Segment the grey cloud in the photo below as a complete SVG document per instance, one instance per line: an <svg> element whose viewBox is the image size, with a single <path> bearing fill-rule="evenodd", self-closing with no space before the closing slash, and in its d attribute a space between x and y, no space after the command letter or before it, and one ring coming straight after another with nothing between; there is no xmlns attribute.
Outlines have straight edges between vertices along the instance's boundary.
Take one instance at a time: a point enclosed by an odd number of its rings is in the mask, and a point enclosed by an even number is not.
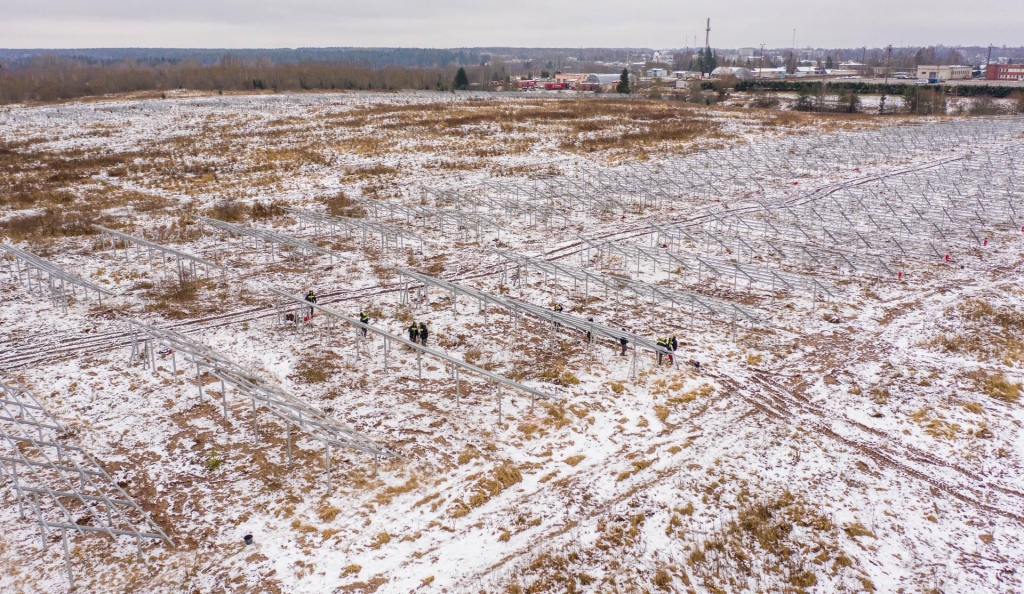
<svg viewBox="0 0 1024 594"><path fill-rule="evenodd" d="M369 2L314 0L271 2L228 0L181 0L174 2L39 0L4 0L0 22L0 47L243 47L352 46L612 46L677 47L692 44L695 37L702 40L705 18L712 17L712 45L723 47L753 46L764 43L771 47L789 47L794 27L799 46L835 47L938 44L1020 44L1024 13L1017 0L976 0L970 3L945 0L861 0L857 2L767 3L762 0L732 0L695 6L667 0L652 0L642 3L596 0L498 2L493 0L456 0Z"/></svg>

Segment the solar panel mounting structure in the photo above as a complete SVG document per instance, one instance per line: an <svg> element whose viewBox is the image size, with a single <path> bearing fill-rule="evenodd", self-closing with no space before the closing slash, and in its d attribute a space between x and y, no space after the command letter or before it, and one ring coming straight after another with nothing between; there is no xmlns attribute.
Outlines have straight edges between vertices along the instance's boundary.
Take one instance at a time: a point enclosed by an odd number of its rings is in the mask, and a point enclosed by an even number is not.
<svg viewBox="0 0 1024 594"><path fill-rule="evenodd" d="M714 232L702 226L687 227L683 226L669 227L652 224L652 237L658 245L666 244L670 247L711 250L716 246L721 250L740 258L746 255L750 262L755 256L761 259L777 258L782 265L791 266L801 265L810 268L809 273L832 271L840 275L845 270L850 274L860 274L880 278L896 278L896 273L882 257L868 254L855 255L802 242L762 236L760 228L755 229L751 226L756 222L737 217L724 219L716 213L711 214L726 228L725 232ZM731 232L734 225L737 232Z"/></svg>
<svg viewBox="0 0 1024 594"><path fill-rule="evenodd" d="M408 296L410 283L408 279L421 283L421 290L431 286L447 292L452 296L453 309L457 309L456 295L462 295L480 301L480 312L486 316L488 303L504 309L511 314L518 326L518 317L528 315L551 324L553 330L560 326L576 329L588 335L588 348L596 336L604 336L613 340L616 345L621 345L622 338L633 345L633 359L631 363L630 377L635 377L637 366L636 362L637 348L649 351L655 354L670 355L671 351L646 338L624 330L620 330L574 316L531 304L492 295L474 288L404 269L395 268L405 286L402 294L404 303Z"/></svg>
<svg viewBox="0 0 1024 594"><path fill-rule="evenodd" d="M582 236L577 236L586 247L587 258L592 249L602 253L616 252L625 258L636 259L639 271L641 261L653 262L655 266L661 261L671 273L673 265L696 275L695 284L700 284L705 273L727 280L731 275L735 291L739 279L743 278L749 287L756 284L768 288L774 296L775 290L800 291L810 293L816 301L819 294L823 295L826 301L834 300L838 292L835 287L811 276L803 276L774 270L768 267L739 263L711 256L674 252L666 248L645 246L629 243L590 239Z"/></svg>
<svg viewBox="0 0 1024 594"><path fill-rule="evenodd" d="M484 229L495 231L500 239L502 231L508 232L488 217L469 212L462 212L425 206L408 206L392 201L387 201L362 199L357 202L369 211L373 212L373 217L378 219L385 218L393 220L404 220L408 226L418 222L424 226L429 219L436 222L436 230L444 234L446 225L450 225L467 240L470 232L475 234L478 241L482 238Z"/></svg>
<svg viewBox="0 0 1024 594"><path fill-rule="evenodd" d="M573 280L576 290L581 282L584 286L584 299L589 300L589 286L593 284L615 293L617 300L619 293L630 292L638 299L645 298L652 303L659 302L682 308L689 306L691 324L697 310L715 317L731 320L733 337L735 338L735 326L738 319L756 325L764 325L764 321L760 316L751 311L730 302L625 278L596 274L583 269L559 264L538 258L520 255L491 249L490 251L516 267L515 279L524 283L529 281L522 276L531 268L540 272L546 276L551 275L557 283L559 276ZM508 270L506 266L502 271L502 282L507 282Z"/></svg>
<svg viewBox="0 0 1024 594"><path fill-rule="evenodd" d="M333 236L338 229L344 228L350 233L354 232L361 233L364 245L369 236L380 235L382 248L386 250L390 245L400 249L405 247L406 242L417 242L422 252L425 243L433 242L411 233L395 225L354 217L335 216L317 212L289 207L282 209L299 221L303 228L307 225L313 225L315 235L319 235L322 230Z"/></svg>
<svg viewBox="0 0 1024 594"><path fill-rule="evenodd" d="M134 319L119 316L128 326L133 338L131 361L140 361L157 375L157 347L161 345L167 348L172 359L172 371L175 381L179 381L176 362L177 352L182 352L184 361L195 365L199 400L203 401L202 370L221 382L221 400L224 418L228 419L227 385L232 386L237 392L251 401L252 405L254 441L258 441L259 433L257 410L258 403L274 417L285 424L288 462L292 465L292 427L305 431L311 439L323 443L325 448L326 487L329 496L332 491L330 464L332 446L366 453L373 456L375 474L380 458L399 458L394 453L307 403L211 349L169 329L162 329Z"/></svg>
<svg viewBox="0 0 1024 594"><path fill-rule="evenodd" d="M45 281L53 305L61 307L63 312L67 313L68 297L69 288L72 296L76 296L79 288L87 299L91 293L95 293L98 301L101 306L103 296L114 297L113 293L54 264L29 252L8 244L0 243L0 251L4 252L4 257L0 259L0 266L4 267L8 273L20 283L24 280L30 291L42 293ZM35 275L35 287L33 288L33 271Z"/></svg>
<svg viewBox="0 0 1024 594"><path fill-rule="evenodd" d="M236 236L253 238L254 242L254 249L259 251L259 242L263 241L265 245L269 247L270 260L274 261L274 246L278 245L289 252L298 251L301 256L309 254L328 255L332 264L337 254L330 250L317 246L306 241L285 235L274 233L263 229L239 225L202 216L196 216L202 223Z"/></svg>
<svg viewBox="0 0 1024 594"><path fill-rule="evenodd" d="M208 261L200 257L154 242L95 224L92 226L100 232L101 249L106 249L106 236L110 237L111 249L117 252L117 241L121 241L126 261L129 257L129 246L134 244L136 257L141 257L143 252L147 255L148 263L152 270L154 253L161 255L162 264L165 270L169 256L176 265L179 279L198 279L197 266L203 267L208 278L212 269L219 271L223 278L230 271L226 268Z"/></svg>
<svg viewBox="0 0 1024 594"><path fill-rule="evenodd" d="M417 359L419 387L422 391L423 382L422 355L430 356L445 362L450 366L456 386L456 405L460 402L460 370L464 370L487 379L489 385L497 385L498 425L502 423L502 386L530 395L532 412L536 399L549 400L559 400L551 395L458 359L448 354L408 340L371 325L363 323L322 305L310 303L302 297L296 296L272 287L265 288L280 299L278 303L279 317L283 317L288 304L296 308L313 310L357 329L356 341L365 340L362 330L383 338L383 363L386 370L389 351L392 343L406 346L416 352Z"/></svg>
<svg viewBox="0 0 1024 594"><path fill-rule="evenodd" d="M631 207L582 179L578 179L564 176L541 176L529 183L523 182L508 183L507 186L514 186L517 191L537 202L550 201L557 205L566 212L575 213L581 212L589 216L601 214L625 214L631 211Z"/></svg>
<svg viewBox="0 0 1024 594"><path fill-rule="evenodd" d="M509 221L521 217L531 226L541 223L549 227L560 218L563 226L569 224L569 217L562 211L554 207L550 202L546 204L522 199L508 188L505 182L490 180L483 180L477 193L422 187L423 196L432 198L439 204L453 204L457 209L476 208L500 211Z"/></svg>
<svg viewBox="0 0 1024 594"><path fill-rule="evenodd" d="M534 203L547 205L573 215L590 215L595 206L594 197L589 195L585 186L579 178L567 177L561 174L543 173L524 178L493 178L487 181L493 184L500 184L500 188L493 186L492 190L496 191L508 198L515 200L528 200ZM613 200L606 203L609 209L620 207Z"/></svg>
<svg viewBox="0 0 1024 594"><path fill-rule="evenodd" d="M901 261L907 258L924 259L943 259L959 245L962 249L987 243L987 236L995 229L1008 227L1016 230L1018 217L1012 189L1001 185L993 187L986 169L972 163L983 159L990 164L1005 153L980 148L975 155L947 158L931 166L918 170L911 169L855 186L848 184L816 197L816 202L795 206L763 206L762 215L715 215L716 238L724 225L727 236L750 238L750 231L773 233L773 242L790 241L797 243L830 245L833 252L846 251L852 255L846 260L851 263L867 255L876 270L887 269L887 275L896 276L884 260Z"/></svg>
<svg viewBox="0 0 1024 594"><path fill-rule="evenodd" d="M119 536L135 537L138 559L143 561L142 544L144 540L154 540L175 547L174 542L105 470L95 458L68 436L72 433L51 414L29 390L20 384L0 381L0 470L14 491L20 519L32 518L39 526L42 551L47 551L47 535L60 532L69 586L74 589L75 585L68 539L68 531L84 536L90 534L106 534L116 541Z"/></svg>

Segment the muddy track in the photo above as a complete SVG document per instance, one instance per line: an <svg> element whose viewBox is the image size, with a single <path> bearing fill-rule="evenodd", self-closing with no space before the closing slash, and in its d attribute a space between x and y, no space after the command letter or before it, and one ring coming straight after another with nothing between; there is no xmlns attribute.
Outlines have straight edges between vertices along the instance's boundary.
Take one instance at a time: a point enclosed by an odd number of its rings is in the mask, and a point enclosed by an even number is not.
<svg viewBox="0 0 1024 594"><path fill-rule="evenodd" d="M983 479L968 471L966 476L974 478L978 485L966 484L962 481L950 480L951 476L937 477L929 467L936 467L956 471L955 466L908 448L902 453L891 452L891 443L880 445L852 436L842 435L832 428L837 419L830 419L819 409L804 404L801 399L776 384L761 373L753 373L744 387L733 378L715 377L724 385L732 388L734 392L757 410L776 420L810 427L817 433L863 454L881 467L890 468L919 480L981 510L1005 517L1024 525L1024 516L1018 510L1024 509L1024 497L1015 491L984 483ZM987 503L985 499L1007 500L1000 506ZM843 420L848 425L856 424Z"/></svg>
<svg viewBox="0 0 1024 594"><path fill-rule="evenodd" d="M986 482L984 477L958 464L949 462L915 446L901 444L900 447L904 452L903 458L914 462L944 467L957 472L967 478L980 484L986 484L986 487L1024 500L1024 492ZM808 383L802 379L793 389L789 389L775 381L767 372L759 371L755 374L759 381L769 385L778 391L787 394L801 402L803 410L808 410L824 419L827 413L802 394L801 388ZM841 422L864 432L869 433L887 442L899 439L882 430L864 424L858 421L845 417ZM1021 501L1022 509L1024 509L1024 501Z"/></svg>

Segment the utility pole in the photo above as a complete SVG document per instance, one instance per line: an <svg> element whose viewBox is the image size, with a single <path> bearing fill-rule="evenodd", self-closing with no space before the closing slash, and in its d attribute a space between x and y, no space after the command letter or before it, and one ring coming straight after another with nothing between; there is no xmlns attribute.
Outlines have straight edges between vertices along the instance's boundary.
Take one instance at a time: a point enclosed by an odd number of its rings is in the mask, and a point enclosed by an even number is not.
<svg viewBox="0 0 1024 594"><path fill-rule="evenodd" d="M760 55L758 73L759 80L762 76L763 68L764 68L763 63L764 43L760 44Z"/></svg>
<svg viewBox="0 0 1024 594"><path fill-rule="evenodd" d="M703 63L701 67L702 75L703 78L705 64L708 65L708 74L710 75L712 69L708 63L710 55L710 45L709 41L710 35L710 17L707 20L706 32L705 49L704 65Z"/></svg>
<svg viewBox="0 0 1024 594"><path fill-rule="evenodd" d="M892 48L891 44L886 47L887 54L886 63L886 67L885 84L887 85L888 83L890 71L891 56Z"/></svg>
<svg viewBox="0 0 1024 594"><path fill-rule="evenodd" d="M986 60L986 66L985 73L986 81L990 80L989 79L989 69L991 66L991 54L993 48L991 44L988 49L988 56ZM986 82L986 86L988 86L989 82Z"/></svg>

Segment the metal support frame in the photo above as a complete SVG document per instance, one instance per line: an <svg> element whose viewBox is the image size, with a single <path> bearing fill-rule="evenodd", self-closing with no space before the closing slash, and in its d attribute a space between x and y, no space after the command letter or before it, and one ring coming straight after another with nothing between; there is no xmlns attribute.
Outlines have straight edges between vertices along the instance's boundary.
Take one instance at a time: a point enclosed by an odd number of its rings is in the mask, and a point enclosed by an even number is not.
<svg viewBox="0 0 1024 594"><path fill-rule="evenodd" d="M562 326L575 329L584 333L589 333L591 337L601 336L611 339L617 347L623 338L633 345L656 355L660 352L664 355L669 355L673 352L659 345L654 341L635 334L579 318L570 314L556 312L550 309L527 303L492 295L474 288L454 283L412 271L396 268L395 271L402 277L408 278L427 286L432 286L454 295L462 295L480 302L482 310L489 304L499 307L509 312L511 316L527 315L550 324L554 327ZM402 294L408 294L408 281Z"/></svg>
<svg viewBox="0 0 1024 594"><path fill-rule="evenodd" d="M97 460L67 435L71 433L52 415L28 389L17 383L0 382L0 414L0 470L5 480L10 482L17 501L19 517L38 522L43 551L47 549L47 537L60 532L69 586L75 588L71 553L67 537L68 531L82 535L101 533L112 537L127 536L135 538L141 561L143 540L155 540L175 548L175 543L105 470Z"/></svg>
<svg viewBox="0 0 1024 594"><path fill-rule="evenodd" d="M169 329L162 329L131 318L119 317L128 325L133 338L131 360L136 362L143 353L148 366L156 373L154 345L164 345L174 353L180 350L186 361L197 366L197 378L201 378L202 369L221 382L223 411L227 419L226 386L235 388L237 393L251 400L253 411L253 440L258 439L257 404L284 424L289 435L289 460L291 443L290 434L293 426L306 432L311 438L324 444L370 454L377 458L400 458L397 454L340 422L319 409L288 393L284 389L237 364L209 348ZM199 379L199 398L204 397Z"/></svg>
<svg viewBox="0 0 1024 594"><path fill-rule="evenodd" d="M279 245L291 252L297 250L302 257L308 254L328 255L332 264L335 258L342 260L345 259L331 250L320 247L303 240L253 227L247 227L202 216L196 216L202 223L234 235L254 238L254 245L258 248L260 240L270 247L270 258L274 258L273 244Z"/></svg>
<svg viewBox="0 0 1024 594"><path fill-rule="evenodd" d="M385 358L388 343L392 342L406 346L416 352L420 386L422 390L422 355L426 355L442 361L456 369L460 369L485 378L490 383L502 385L526 394L531 397L531 410L536 399L560 401L560 399L545 392L525 385L458 359L446 353L422 345L349 317L322 305L308 303L302 296L296 296L272 287L265 288L282 300L307 308L312 308L316 311L361 330L365 329L368 333L383 337L385 342Z"/></svg>
<svg viewBox="0 0 1024 594"><path fill-rule="evenodd" d="M390 245L400 249L405 247L405 242L413 242L418 243L421 252L426 243L436 243L430 240L408 232L399 226L363 218L334 216L326 214L302 209L285 207L283 210L304 225L310 225L314 227L314 232L318 234L323 230L334 236L338 229L343 228L349 231L362 234L364 243L368 236L379 235L381 243L383 249L387 249Z"/></svg>
<svg viewBox="0 0 1024 594"><path fill-rule="evenodd" d="M738 319L756 325L766 324L764 317L751 310L737 305L731 302L630 279L615 277L594 273L584 269L559 264L543 259L505 252L491 249L490 252L520 268L531 268L556 278L561 277L574 280L577 284L583 283L585 299L589 296L589 285L605 288L617 294L631 292L637 299L645 298L652 302L666 303L674 307L684 308L689 307L692 316L696 309L715 318L734 320Z"/></svg>
<svg viewBox="0 0 1024 594"><path fill-rule="evenodd" d="M229 270L222 266L215 264L197 256L154 242L94 224L93 228L100 231L101 249L106 247L106 236L110 237L111 249L116 252L118 239L124 248L126 260L129 255L128 245L133 243L136 247L136 255L141 256L144 252L152 269L155 254L160 254L163 267L167 267L169 256L175 263L179 278L197 278L197 266L205 267L206 275L210 275L211 270L215 270L221 273L222 277L226 276Z"/></svg>
<svg viewBox="0 0 1024 594"><path fill-rule="evenodd" d="M8 244L0 243L0 252L4 253L0 260L0 272L5 270L13 278L29 287L30 291L42 293L45 285L48 289L52 305L61 307L63 312L67 312L69 290L74 297L80 288L87 299L91 292L96 294L98 302L102 307L102 297L114 297L113 293L62 268L40 257Z"/></svg>

